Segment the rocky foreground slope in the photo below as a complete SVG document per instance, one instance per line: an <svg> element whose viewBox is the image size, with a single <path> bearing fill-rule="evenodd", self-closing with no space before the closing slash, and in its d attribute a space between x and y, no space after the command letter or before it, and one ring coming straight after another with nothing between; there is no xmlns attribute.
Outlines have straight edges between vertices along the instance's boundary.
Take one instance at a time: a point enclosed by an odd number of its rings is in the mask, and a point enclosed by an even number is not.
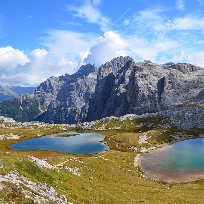
<svg viewBox="0 0 204 204"><path fill-rule="evenodd" d="M188 117L194 113L194 108L188 104L196 104L199 109L199 113L203 112L204 94L204 90L203 86L204 80L204 69L195 66L190 64L174 64L172 63L159 65L148 61L140 62L136 63L131 57L119 57L96 68L90 64L82 66L79 71L72 75L68 75L57 77L52 77L40 84L34 94L23 95L17 98L0 103L0 115L11 117L18 121L24 121L37 120L52 123L75 123L96 120L110 116L120 116L128 114L134 114L139 115L149 113L158 113L166 111L171 116L171 112L178 113L180 118Z"/></svg>

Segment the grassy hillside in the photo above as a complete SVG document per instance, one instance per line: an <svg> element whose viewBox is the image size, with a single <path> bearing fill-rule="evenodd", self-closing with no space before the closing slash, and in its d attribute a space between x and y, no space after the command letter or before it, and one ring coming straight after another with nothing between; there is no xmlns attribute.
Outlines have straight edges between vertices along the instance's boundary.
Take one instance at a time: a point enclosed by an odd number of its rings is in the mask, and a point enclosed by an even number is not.
<svg viewBox="0 0 204 204"><path fill-rule="evenodd" d="M0 140L0 202L14 203L33 203L34 200L39 203L59 203L57 199L65 200L65 196L67 201L73 203L99 203L103 204L108 203L168 203L203 203L204 180L200 180L195 182L171 185L161 182L154 182L150 180L142 178L140 168L134 165L134 159L138 153L131 150L132 145L139 150L151 146L155 146L172 141L177 133L184 133L187 135L196 137L203 133L203 130L192 130L150 129L146 132L141 129L117 130L112 130L100 131L106 135L106 140L110 143L111 150L105 152L100 154L86 155L77 155L65 154L49 151L22 151L9 149L10 144L36 137L57 132L65 131L66 128L59 125L54 126L42 123L36 124L32 123L26 127L15 124L12 129L9 124L4 124L4 127L0 127L0 134L5 136L3 140ZM30 160L32 156L50 165L49 168L36 166L36 162ZM151 134L152 136L145 145L138 142L140 136L145 134ZM19 136L19 139L8 139L11 134Z"/></svg>

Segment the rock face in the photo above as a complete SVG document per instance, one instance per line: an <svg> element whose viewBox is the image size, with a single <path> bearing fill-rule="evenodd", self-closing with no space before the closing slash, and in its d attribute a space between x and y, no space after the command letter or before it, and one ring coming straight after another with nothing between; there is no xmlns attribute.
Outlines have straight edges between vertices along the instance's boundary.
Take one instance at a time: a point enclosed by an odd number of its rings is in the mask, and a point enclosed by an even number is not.
<svg viewBox="0 0 204 204"><path fill-rule="evenodd" d="M139 115L147 113L156 113L166 111L173 111L172 107L188 104L197 104L202 105L204 102L204 69L188 64L179 64L169 63L161 65L146 61L136 63L131 57L118 57L104 64L97 68L90 64L82 66L75 74L56 77L52 77L39 85L34 94L21 95L19 98L0 103L0 115L11 117L18 121L24 118L27 120L37 120L52 123L67 123L71 124L80 122L97 120L103 118L111 116L120 116L128 114L135 114ZM9 104L16 108L13 110ZM194 111L191 107L188 111ZM13 114L16 110L18 112Z"/></svg>
<svg viewBox="0 0 204 204"><path fill-rule="evenodd" d="M42 122L57 123L77 123L86 116L88 108L88 102L91 96L94 92L96 83L97 75L97 69L93 65L87 64L89 65L82 66L76 74L71 75L67 75L59 77L53 77L42 83L37 89L35 94L41 101L46 110L42 115L38 117Z"/></svg>
<svg viewBox="0 0 204 204"><path fill-rule="evenodd" d="M0 115L1 115L13 118L18 121L23 122L37 120L44 122L53 123L77 123L81 119L82 119L86 116L88 108L88 102L91 96L94 92L97 79L97 68L92 65L88 64L89 65L82 66L75 74L71 75L65 74L65 76L56 77L52 77L48 79L42 83L37 88L34 94L28 94L22 95L18 98L5 101L0 104Z"/></svg>
<svg viewBox="0 0 204 204"><path fill-rule="evenodd" d="M169 122L173 128L174 127L181 129L187 129L200 128L204 128L204 108L202 105L192 104L185 104L181 105L170 107L170 109L160 114L161 115L169 117Z"/></svg>
<svg viewBox="0 0 204 204"><path fill-rule="evenodd" d="M153 63L150 61L145 61L141 63L135 63L133 59L129 58L123 66L121 64L116 70L107 63L99 68L95 92L89 102L89 108L86 120L91 121L110 116L119 116L127 114L135 114L139 115L147 113L153 113L166 110L173 106L185 103L192 103L203 104L204 100L204 89L203 85L204 81L204 70L189 64L180 64L160 65Z"/></svg>

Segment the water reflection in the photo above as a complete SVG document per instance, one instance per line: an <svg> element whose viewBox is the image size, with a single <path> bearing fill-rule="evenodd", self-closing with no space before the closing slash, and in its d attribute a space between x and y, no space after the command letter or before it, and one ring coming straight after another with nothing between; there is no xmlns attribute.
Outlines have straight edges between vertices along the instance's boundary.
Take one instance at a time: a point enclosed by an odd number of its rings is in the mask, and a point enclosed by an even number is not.
<svg viewBox="0 0 204 204"><path fill-rule="evenodd" d="M145 172L147 176L157 180L161 180L169 182L175 182L190 181L195 180L200 177L200 178L204 178L204 141L203 137L198 139L192 139L175 143L175 144L171 145L166 149L157 150L154 154L145 155L143 160L141 163L141 167Z"/></svg>
<svg viewBox="0 0 204 204"><path fill-rule="evenodd" d="M109 149L108 145L105 143L101 142L99 142L104 140L105 136L101 134L93 133L82 133L82 134L74 136L66 137L57 137L55 136L60 136L60 134L52 134L52 135L40 137L41 138L36 138L11 145L10 148L14 149L23 150L46 150L55 151L63 153L81 154L85 154L100 153L104 151ZM76 134L79 132L69 132L65 134L69 134Z"/></svg>

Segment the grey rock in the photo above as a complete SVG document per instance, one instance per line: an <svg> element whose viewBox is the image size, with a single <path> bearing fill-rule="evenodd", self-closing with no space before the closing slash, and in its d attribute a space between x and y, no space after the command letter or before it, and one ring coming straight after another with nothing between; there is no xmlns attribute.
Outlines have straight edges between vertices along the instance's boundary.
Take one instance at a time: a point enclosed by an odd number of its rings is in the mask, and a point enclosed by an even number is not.
<svg viewBox="0 0 204 204"><path fill-rule="evenodd" d="M17 122L11 118L6 117L2 116L0 116L0 121L6 123L12 123Z"/></svg>
<svg viewBox="0 0 204 204"><path fill-rule="evenodd" d="M136 63L131 57L118 57L104 64L97 68L90 64L82 66L75 74L49 78L38 87L34 94L30 94L22 95L13 101L9 102L19 110L16 117L11 116L16 120L19 118L26 118L26 114L30 114L29 120L36 120L51 123L62 123L75 124L81 122L95 121L104 118L113 116L118 117L129 114L144 116L147 114L164 114L171 118L171 125L177 127L184 127L173 118L179 117L181 122L183 120L179 114L183 114L187 109L185 104L196 104L200 107L199 109L188 107L189 112L201 110L201 106L204 102L204 69L190 64L182 63L178 64L168 63L160 65L147 60ZM0 114L10 116L5 103L0 103ZM190 127L202 127L196 124ZM187 124L190 122L183 122Z"/></svg>
<svg viewBox="0 0 204 204"><path fill-rule="evenodd" d="M124 66L118 66L117 72L114 72L111 68L107 68L107 66L102 66L99 68L95 92L89 102L89 108L86 120L88 121L97 120L101 118L112 116L118 116L129 114L135 114L139 115L147 113L154 113L169 109L173 105L177 105L185 103L195 103L202 104L204 99L203 92L204 74L204 70L190 64L180 64L160 65L153 63L150 61L145 61L141 63L135 63L133 59L129 58L126 62Z"/></svg>

